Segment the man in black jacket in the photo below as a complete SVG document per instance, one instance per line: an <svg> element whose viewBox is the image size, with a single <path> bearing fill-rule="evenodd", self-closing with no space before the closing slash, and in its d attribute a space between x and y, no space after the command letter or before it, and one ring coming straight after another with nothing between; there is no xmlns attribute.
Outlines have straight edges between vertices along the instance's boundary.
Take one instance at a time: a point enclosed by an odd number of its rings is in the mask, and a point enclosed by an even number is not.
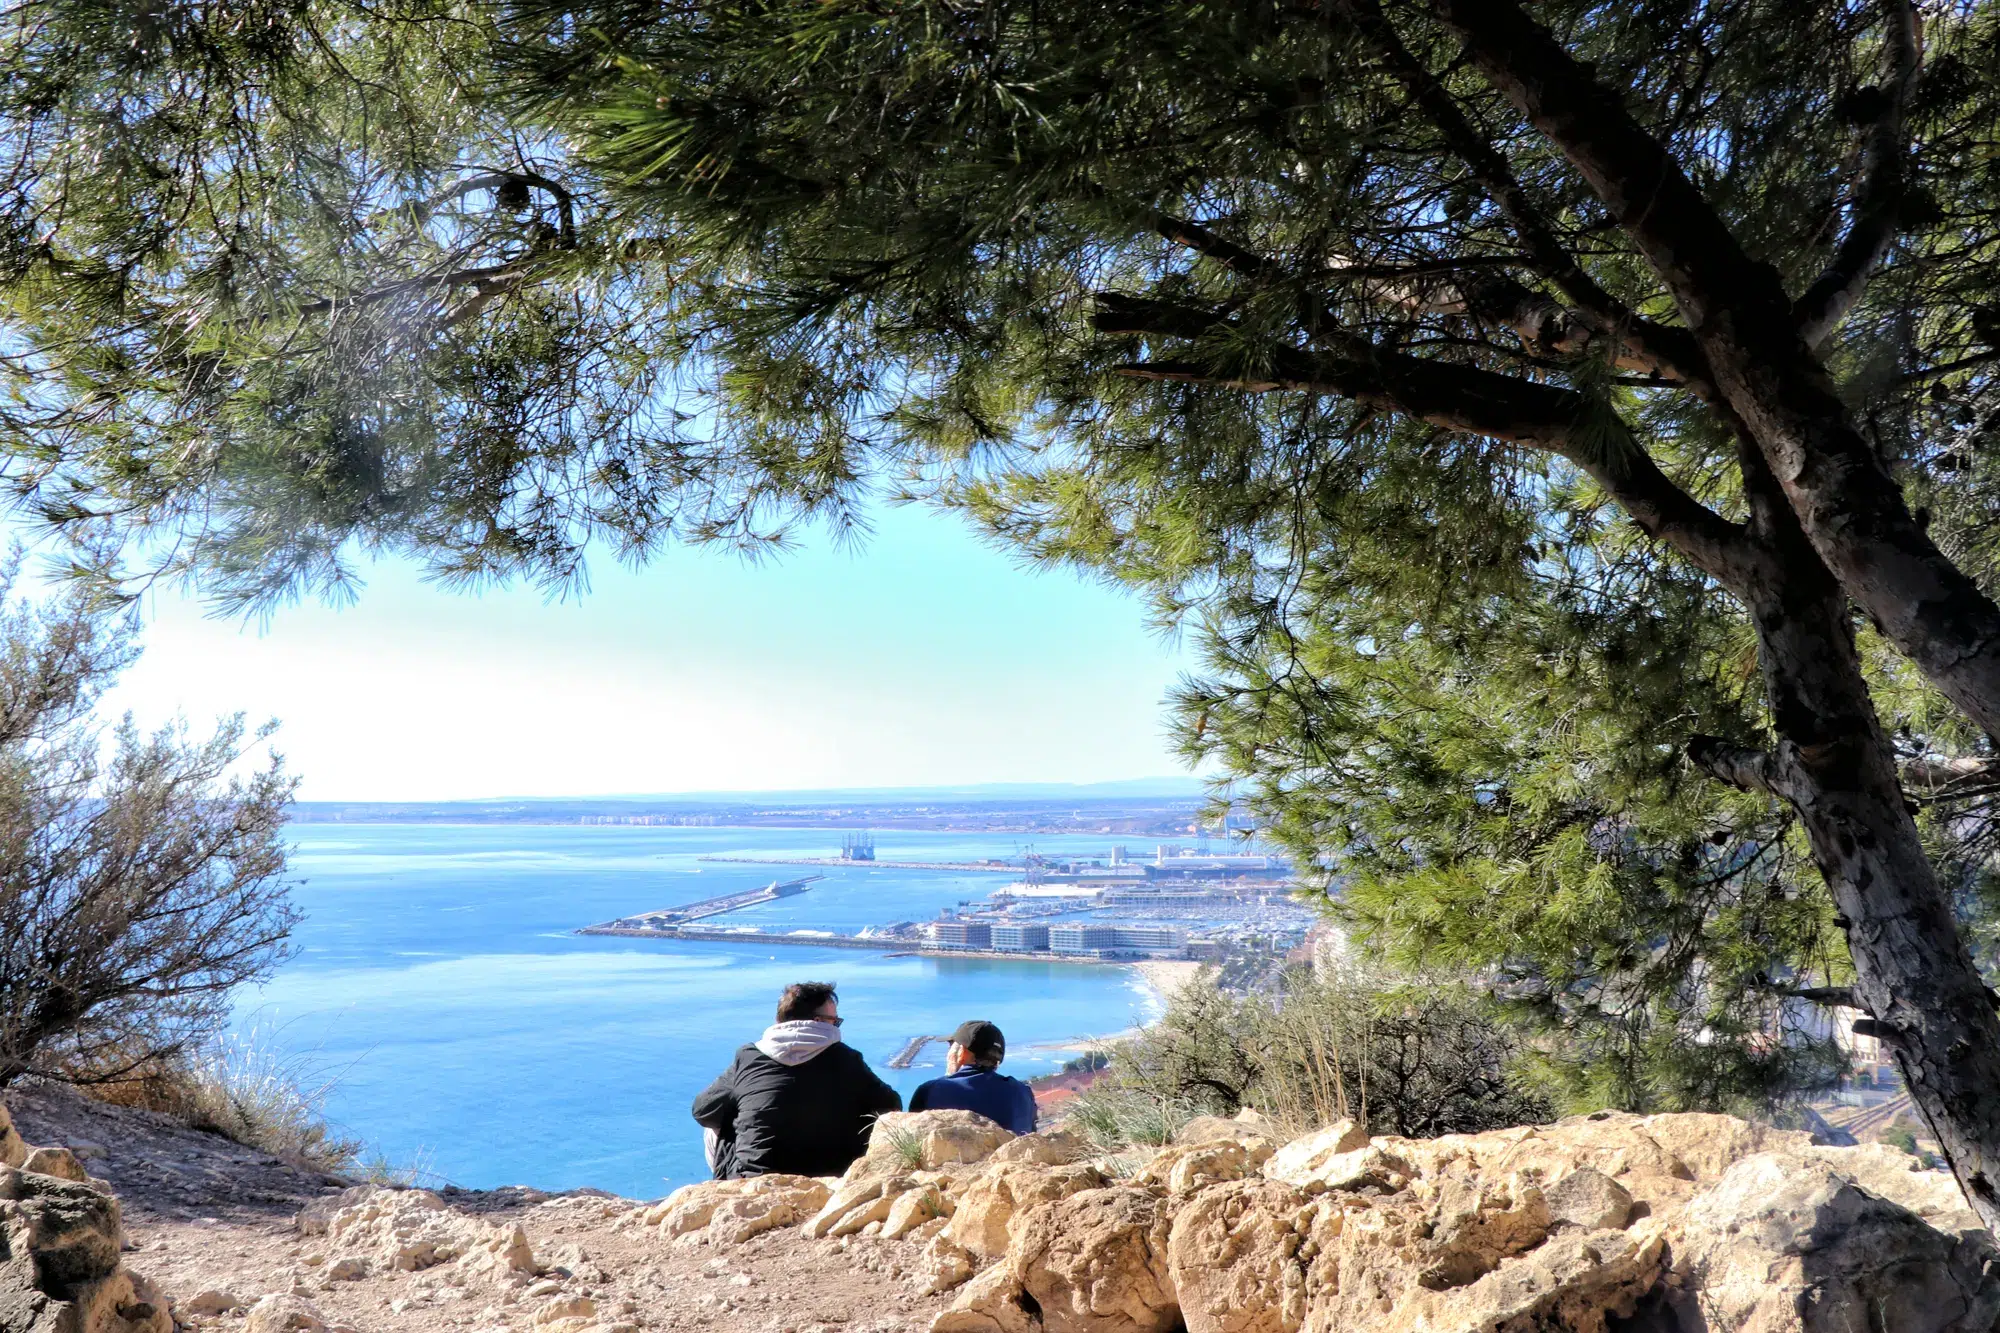
<svg viewBox="0 0 2000 1333"><path fill-rule="evenodd" d="M740 1048L730 1068L695 1099L691 1113L706 1133L709 1163L717 1179L779 1173L823 1176L840 1174L865 1151L874 1119L883 1112L901 1110L901 1096L875 1076L859 1053L842 1042L834 985L808 981L788 986L780 998L775 1022L756 1043Z"/></svg>

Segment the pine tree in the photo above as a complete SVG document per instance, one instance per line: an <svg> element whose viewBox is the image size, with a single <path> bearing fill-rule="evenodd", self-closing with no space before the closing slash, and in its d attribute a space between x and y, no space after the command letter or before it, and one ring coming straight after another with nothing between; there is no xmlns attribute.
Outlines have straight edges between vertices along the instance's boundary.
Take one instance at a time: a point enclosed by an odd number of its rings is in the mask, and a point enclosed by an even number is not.
<svg viewBox="0 0 2000 1333"><path fill-rule="evenodd" d="M1732 1001L1849 1003L1889 1045L1976 1208L2000 1223L2000 1021L1953 911L1982 897L2000 682L1992 509L1996 71L1993 7L1826 0L1739 4L1374 0L1154 6L793 0L729 3L520 0L504 11L438 10L35 7L6 100L15 484L58 527L193 529L178 551L223 595L249 605L341 579L345 552L374 543L417 553L446 575L570 577L593 540L634 556L671 536L765 544L801 518L842 522L871 483L967 507L1000 539L1131 582L1198 626L1214 666L1181 700L1191 743L1250 775L1289 837L1354 869L1353 910L1399 946L1510 967L1521 1000L1584 1016L1592 1032L1725 1031ZM1718 1096L1762 1077L1625 1060L1669 1098Z"/></svg>

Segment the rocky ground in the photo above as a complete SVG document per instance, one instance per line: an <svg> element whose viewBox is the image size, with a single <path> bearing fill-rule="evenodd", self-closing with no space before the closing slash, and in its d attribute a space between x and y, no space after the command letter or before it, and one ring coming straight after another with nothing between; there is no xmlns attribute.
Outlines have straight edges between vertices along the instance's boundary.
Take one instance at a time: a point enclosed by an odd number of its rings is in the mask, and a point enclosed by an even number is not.
<svg viewBox="0 0 2000 1333"><path fill-rule="evenodd" d="M722 1333L876 1333L925 1328L949 1298L917 1292L906 1276L920 1249L912 1242L855 1237L828 1241L802 1256L796 1236L776 1232L724 1250L672 1243L633 1224L641 1205L597 1192L348 1190L348 1182L297 1168L160 1116L97 1104L62 1089L28 1088L8 1092L14 1123L26 1143L70 1145L87 1171L114 1189L123 1207L126 1268L142 1275L167 1298L183 1326L227 1333L315 1333L310 1321L363 1333L475 1330L509 1333L702 1329ZM359 1195L378 1195L403 1204L328 1236L325 1226ZM421 1267L400 1266L461 1248L466 1255ZM248 1312L272 1295L281 1298L253 1323ZM506 1253L516 1228L526 1246Z"/></svg>
<svg viewBox="0 0 2000 1333"><path fill-rule="evenodd" d="M1993 1333L2000 1328L2000 1254L1944 1176L1883 1145L1841 1148L1723 1116L1603 1116L1431 1142L1373 1138L1345 1123L1288 1143L1255 1118L1197 1121L1166 1149L1106 1159L1061 1131L1017 1138L963 1111L885 1116L865 1157L839 1181L789 1177L697 1185L651 1205L595 1193L470 1192L351 1187L145 1114L102 1107L57 1090L10 1092L18 1134L0 1125L0 1331L12 1333L387 1333L448 1328L494 1333L625 1333L678 1328L789 1333L1578 1333Z"/></svg>

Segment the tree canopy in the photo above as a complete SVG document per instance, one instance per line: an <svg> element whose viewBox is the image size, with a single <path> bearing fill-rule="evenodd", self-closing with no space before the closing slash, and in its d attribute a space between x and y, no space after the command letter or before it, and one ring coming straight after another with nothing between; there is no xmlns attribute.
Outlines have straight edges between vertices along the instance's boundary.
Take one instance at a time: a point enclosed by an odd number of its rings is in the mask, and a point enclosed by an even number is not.
<svg viewBox="0 0 2000 1333"><path fill-rule="evenodd" d="M14 11L0 208L8 479L32 512L122 561L96 574L186 573L238 610L344 587L357 551L403 551L447 578L574 579L591 548L636 560L672 538L769 546L802 521L850 524L871 493L957 507L1014 550L1128 583L1197 637L1207 666L1175 701L1188 753L1219 758L1280 836L1346 884L1344 910L1404 958L1490 967L1502 996L1569 1031L1582 1060L1552 1072L1574 1098L1712 1105L1821 1077L1818 1004L1848 1005L1891 1046L1977 1207L2000 1220L2000 1023L1968 947L1987 900L2000 678L1993 514L2000 307L1993 294L1997 17L1987 3L1363 0L1103 7L1021 0L786 0L638 5L618 0L26 4Z"/></svg>

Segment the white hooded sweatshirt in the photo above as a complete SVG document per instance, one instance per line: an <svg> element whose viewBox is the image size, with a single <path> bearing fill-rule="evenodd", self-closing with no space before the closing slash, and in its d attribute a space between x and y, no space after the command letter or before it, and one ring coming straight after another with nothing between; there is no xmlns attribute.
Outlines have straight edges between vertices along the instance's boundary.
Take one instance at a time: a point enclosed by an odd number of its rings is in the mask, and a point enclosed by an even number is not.
<svg viewBox="0 0 2000 1333"><path fill-rule="evenodd" d="M796 1066L806 1062L841 1040L841 1031L838 1025L821 1020L810 1019L778 1022L769 1027L755 1044L759 1051L786 1066Z"/></svg>

